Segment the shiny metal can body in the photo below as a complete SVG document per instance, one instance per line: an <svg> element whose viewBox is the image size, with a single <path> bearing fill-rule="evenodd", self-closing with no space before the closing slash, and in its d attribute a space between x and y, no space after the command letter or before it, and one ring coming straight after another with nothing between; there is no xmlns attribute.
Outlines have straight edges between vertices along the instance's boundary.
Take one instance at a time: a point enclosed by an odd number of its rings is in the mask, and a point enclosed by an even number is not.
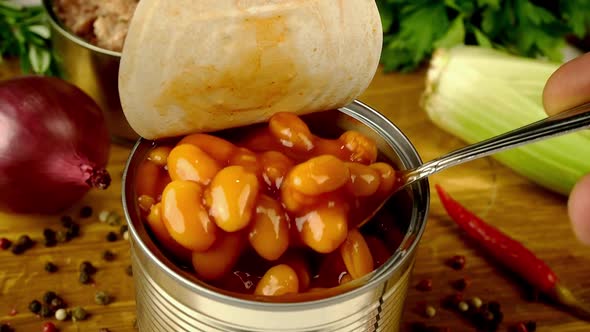
<svg viewBox="0 0 590 332"><path fill-rule="evenodd" d="M112 51L95 46L67 30L61 23L54 11L52 0L42 0L50 24L51 32L52 47L57 59L57 64L62 74L64 79L79 87L96 101L103 111L107 127L114 142L128 145L132 145L139 137L128 123L123 113L118 90L118 75L121 53Z"/></svg>
<svg viewBox="0 0 590 332"><path fill-rule="evenodd" d="M327 298L291 303L278 303L258 302L226 295L212 289L169 261L152 241L139 215L134 188L135 171L152 146L152 142L140 139L134 147L126 167L123 182L123 203L131 235L131 250L136 292L137 320L140 331L212 331L240 332L244 331L267 332L349 332L398 331L415 256L415 251L425 227L429 206L429 186L427 180L419 181L393 197L383 209L396 209L396 223L404 223L405 236L397 250L385 264L376 270L361 283L344 292ZM315 133L315 128L330 128L340 130L358 130L375 139L382 155L402 169L418 166L421 162L418 154L407 138L388 120L376 111L356 101L340 109L308 115L303 117Z"/></svg>

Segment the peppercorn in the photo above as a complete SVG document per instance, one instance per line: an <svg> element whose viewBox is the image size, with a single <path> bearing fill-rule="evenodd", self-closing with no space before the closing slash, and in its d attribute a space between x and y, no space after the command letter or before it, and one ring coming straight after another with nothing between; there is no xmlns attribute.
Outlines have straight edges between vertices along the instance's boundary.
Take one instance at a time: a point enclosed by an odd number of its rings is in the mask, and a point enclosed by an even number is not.
<svg viewBox="0 0 590 332"><path fill-rule="evenodd" d="M82 272L83 272L89 275L92 275L96 273L96 268L88 261L84 261L80 264L79 271Z"/></svg>
<svg viewBox="0 0 590 332"><path fill-rule="evenodd" d="M128 231L128 225L126 224L122 225L121 226L119 232L122 237L124 233Z"/></svg>
<svg viewBox="0 0 590 332"><path fill-rule="evenodd" d="M14 255L18 255L22 254L26 250L25 246L24 246L20 244L15 244L14 246L13 244L11 251Z"/></svg>
<svg viewBox="0 0 590 332"><path fill-rule="evenodd" d="M84 272L80 272L79 277L79 282L82 284L89 284L91 281L90 275L88 273Z"/></svg>
<svg viewBox="0 0 590 332"><path fill-rule="evenodd" d="M425 307L425 311L424 313L426 317L431 318L435 316L436 314L436 310L433 306L429 305Z"/></svg>
<svg viewBox="0 0 590 332"><path fill-rule="evenodd" d="M42 305L40 312L40 316L45 318L50 317L54 314L53 313L48 305Z"/></svg>
<svg viewBox="0 0 590 332"><path fill-rule="evenodd" d="M432 279L424 279L420 281L419 282L416 286L416 289L422 291L428 291L432 290Z"/></svg>
<svg viewBox="0 0 590 332"><path fill-rule="evenodd" d="M462 278L451 282L452 287L458 291L463 291L469 286L470 282L467 278Z"/></svg>
<svg viewBox="0 0 590 332"><path fill-rule="evenodd" d="M111 231L112 232L108 232L106 236L106 240L109 242L112 242L117 241L118 237L116 233Z"/></svg>
<svg viewBox="0 0 590 332"><path fill-rule="evenodd" d="M14 330L9 324L5 323L4 324L0 324L0 332L14 332Z"/></svg>
<svg viewBox="0 0 590 332"><path fill-rule="evenodd" d="M48 273L53 273L57 271L58 269L58 268L54 263L50 262L46 262L45 266L44 267L45 271L50 272Z"/></svg>
<svg viewBox="0 0 590 332"><path fill-rule="evenodd" d="M106 223L111 213L111 212L107 210L103 210L99 213L98 218L101 223Z"/></svg>
<svg viewBox="0 0 590 332"><path fill-rule="evenodd" d="M44 243L46 247L52 247L56 245L57 244L56 233L54 230L47 228L43 230L44 242Z"/></svg>
<svg viewBox="0 0 590 332"><path fill-rule="evenodd" d="M55 292L51 291L47 291L43 296L43 302L46 304L50 304L52 300L56 298L57 296L57 294Z"/></svg>
<svg viewBox="0 0 590 332"><path fill-rule="evenodd" d="M483 316L486 320L491 321L495 320L494 319L494 315L493 313L489 311L485 311Z"/></svg>
<svg viewBox="0 0 590 332"><path fill-rule="evenodd" d="M465 257L461 255L457 255L455 256L454 256L447 261L447 264L452 268L456 270L460 270L463 269L466 263Z"/></svg>
<svg viewBox="0 0 590 332"><path fill-rule="evenodd" d="M89 206L83 206L80 210L79 214L81 218L87 218L91 216L93 212L93 209Z"/></svg>
<svg viewBox="0 0 590 332"><path fill-rule="evenodd" d="M484 303L481 307L475 314L472 319L473 323L479 330L484 331L496 331L502 322L503 318L503 314L500 310L500 305L496 302L490 302L488 303Z"/></svg>
<svg viewBox="0 0 590 332"><path fill-rule="evenodd" d="M6 250L10 248L12 244L12 241L11 241L6 238L0 238L0 249L5 250Z"/></svg>
<svg viewBox="0 0 590 332"><path fill-rule="evenodd" d="M467 312L469 309L469 305L464 301L460 301L462 302L459 302L457 306L460 311L463 312Z"/></svg>
<svg viewBox="0 0 590 332"><path fill-rule="evenodd" d="M67 319L68 315L67 311L63 308L59 308L55 313L55 318L60 321L63 321Z"/></svg>
<svg viewBox="0 0 590 332"><path fill-rule="evenodd" d="M66 307L65 303L61 297L57 296L51 300L50 304L50 308L54 311L61 309Z"/></svg>
<svg viewBox="0 0 590 332"><path fill-rule="evenodd" d="M109 332L111 331L107 328L100 328L98 332Z"/></svg>
<svg viewBox="0 0 590 332"><path fill-rule="evenodd" d="M39 314L41 310L42 306L42 304L37 300L33 300L29 305L28 307L30 311L34 314Z"/></svg>
<svg viewBox="0 0 590 332"><path fill-rule="evenodd" d="M56 326L51 322L46 322L43 324L43 328L42 332L58 332L58 330Z"/></svg>
<svg viewBox="0 0 590 332"><path fill-rule="evenodd" d="M108 217L106 222L107 222L108 225L113 226L117 226L121 225L122 219L116 212L111 212Z"/></svg>
<svg viewBox="0 0 590 332"><path fill-rule="evenodd" d="M65 231L60 230L56 232L56 238L57 242L62 243L67 242L69 239Z"/></svg>
<svg viewBox="0 0 590 332"><path fill-rule="evenodd" d="M474 308L479 309L482 305L483 303L481 299L477 297L475 297L471 299L471 303Z"/></svg>
<svg viewBox="0 0 590 332"><path fill-rule="evenodd" d="M454 293L456 294L449 295L442 299L441 303L442 307L446 308L447 309L453 309L457 308L458 304L463 300L463 297L461 293Z"/></svg>
<svg viewBox="0 0 590 332"><path fill-rule="evenodd" d="M76 307L71 310L71 316L73 321L81 321L86 319L88 315L85 309L79 306Z"/></svg>
<svg viewBox="0 0 590 332"><path fill-rule="evenodd" d="M94 298L96 304L102 305L106 305L110 304L111 300L110 296L104 291L97 291Z"/></svg>
<svg viewBox="0 0 590 332"><path fill-rule="evenodd" d="M79 224L75 223L72 223L66 230L66 237L71 240L72 239L79 236L80 227Z"/></svg>
<svg viewBox="0 0 590 332"><path fill-rule="evenodd" d="M535 321L527 321L525 324L525 325L527 328L528 332L535 332L537 328L537 325Z"/></svg>
<svg viewBox="0 0 590 332"><path fill-rule="evenodd" d="M19 237L16 242L17 245L22 245L26 248L24 249L28 249L34 246L35 242L27 235L23 235Z"/></svg>
<svg viewBox="0 0 590 332"><path fill-rule="evenodd" d="M132 276L133 275L132 266L130 265L129 264L126 268L126 274L130 276Z"/></svg>
<svg viewBox="0 0 590 332"><path fill-rule="evenodd" d="M105 261L113 261L115 259L115 255L112 251L108 250L105 250L102 256Z"/></svg>
<svg viewBox="0 0 590 332"><path fill-rule="evenodd" d="M55 231L49 228L47 228L43 230L43 234L44 238L49 239L55 239L56 233Z"/></svg>
<svg viewBox="0 0 590 332"><path fill-rule="evenodd" d="M73 220L70 216L66 215L63 215L60 220L63 227L68 228L70 227L73 222Z"/></svg>

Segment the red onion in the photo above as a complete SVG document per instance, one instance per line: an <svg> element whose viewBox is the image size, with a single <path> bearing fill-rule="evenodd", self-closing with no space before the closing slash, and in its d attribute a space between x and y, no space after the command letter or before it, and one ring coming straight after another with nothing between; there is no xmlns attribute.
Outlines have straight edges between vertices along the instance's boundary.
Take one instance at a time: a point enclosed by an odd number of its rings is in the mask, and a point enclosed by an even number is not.
<svg viewBox="0 0 590 332"><path fill-rule="evenodd" d="M111 179L105 168L108 160L110 144L109 137L102 113L97 103L77 87L58 78L34 76L26 76L0 82L0 209L8 212L52 214L68 208L78 201L92 188L104 189L108 187Z"/></svg>

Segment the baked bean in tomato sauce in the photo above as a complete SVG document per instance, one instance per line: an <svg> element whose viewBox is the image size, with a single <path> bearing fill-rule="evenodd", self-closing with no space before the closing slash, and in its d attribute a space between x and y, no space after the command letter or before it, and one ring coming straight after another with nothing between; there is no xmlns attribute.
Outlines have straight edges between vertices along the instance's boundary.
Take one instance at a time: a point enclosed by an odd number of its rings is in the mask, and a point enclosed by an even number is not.
<svg viewBox="0 0 590 332"><path fill-rule="evenodd" d="M238 139L230 139L202 133L187 135L174 143L166 142L156 143L139 168L136 178L136 193L144 221L155 241L172 260L190 268L197 278L225 291L255 296L276 297L306 293L322 294L321 290L332 289L365 277L386 262L402 240L403 234L390 219L376 218L359 229L358 224L396 185L396 170L388 163L380 160L376 144L368 137L358 131L345 131L335 138L326 138L312 132L303 119L292 113L277 113L266 124L246 132Z"/></svg>

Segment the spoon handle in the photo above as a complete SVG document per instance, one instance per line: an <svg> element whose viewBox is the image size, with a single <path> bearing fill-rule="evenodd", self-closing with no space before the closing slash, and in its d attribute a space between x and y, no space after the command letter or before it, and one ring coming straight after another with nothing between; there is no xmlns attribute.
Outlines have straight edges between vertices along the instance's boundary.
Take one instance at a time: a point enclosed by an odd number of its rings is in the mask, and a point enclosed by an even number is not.
<svg viewBox="0 0 590 332"><path fill-rule="evenodd" d="M587 103L519 128L477 143L458 149L438 158L431 160L412 170L402 171L400 182L402 187L423 178L446 169L478 158L487 156L505 150L551 137L565 134L589 127L590 127L590 103Z"/></svg>

